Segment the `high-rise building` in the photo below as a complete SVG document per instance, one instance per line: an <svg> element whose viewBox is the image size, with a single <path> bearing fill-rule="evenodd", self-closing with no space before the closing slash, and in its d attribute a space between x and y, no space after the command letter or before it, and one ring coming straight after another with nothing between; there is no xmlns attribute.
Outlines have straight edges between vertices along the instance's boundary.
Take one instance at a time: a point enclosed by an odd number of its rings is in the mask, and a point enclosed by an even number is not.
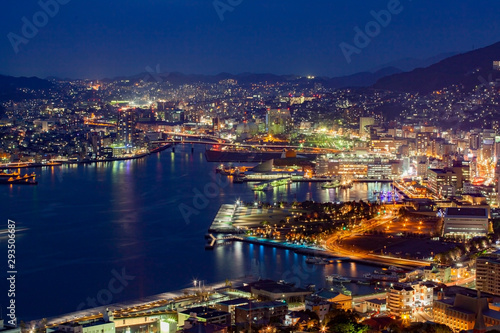
<svg viewBox="0 0 500 333"><path fill-rule="evenodd" d="M431 133L429 132L421 132L416 134L416 145L417 153L420 155L426 155L431 153L432 152L431 141Z"/></svg>
<svg viewBox="0 0 500 333"><path fill-rule="evenodd" d="M476 260L476 285L479 290L496 295L500 295L500 253L496 252L498 253L478 257Z"/></svg>
<svg viewBox="0 0 500 333"><path fill-rule="evenodd" d="M119 110L118 121L118 128L117 126L119 140L126 146L131 147L134 145L134 139L136 124L137 123L135 109L123 109Z"/></svg>
<svg viewBox="0 0 500 333"><path fill-rule="evenodd" d="M438 195L442 197L448 196L448 191L443 190L450 186L456 189L457 187L457 174L453 170L447 169L429 169L427 173L428 179L428 186L433 193Z"/></svg>

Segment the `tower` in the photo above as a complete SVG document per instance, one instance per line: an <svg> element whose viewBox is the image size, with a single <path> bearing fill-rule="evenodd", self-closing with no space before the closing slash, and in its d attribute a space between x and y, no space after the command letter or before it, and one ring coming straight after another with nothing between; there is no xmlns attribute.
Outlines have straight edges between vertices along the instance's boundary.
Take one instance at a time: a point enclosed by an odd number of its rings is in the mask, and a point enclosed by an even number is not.
<svg viewBox="0 0 500 333"><path fill-rule="evenodd" d="M119 110L118 121L118 135L119 139L124 145L128 147L132 147L134 143L134 138L136 123L136 114L134 109L123 109Z"/></svg>

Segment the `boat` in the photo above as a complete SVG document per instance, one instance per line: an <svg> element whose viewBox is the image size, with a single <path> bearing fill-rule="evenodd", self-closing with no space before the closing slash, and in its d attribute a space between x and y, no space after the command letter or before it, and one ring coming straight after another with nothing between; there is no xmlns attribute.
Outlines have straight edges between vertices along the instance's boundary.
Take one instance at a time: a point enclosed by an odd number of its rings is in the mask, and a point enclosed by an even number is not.
<svg viewBox="0 0 500 333"><path fill-rule="evenodd" d="M329 182L326 183L321 186L323 189L334 188L340 187L341 184L340 181L336 180L335 181Z"/></svg>
<svg viewBox="0 0 500 333"><path fill-rule="evenodd" d="M254 191L265 191L272 190L272 185L268 183L262 183L254 185L253 190Z"/></svg>
<svg viewBox="0 0 500 333"><path fill-rule="evenodd" d="M351 282L351 280L338 274L331 274L333 275L328 275L326 278L327 281L335 282L340 283L347 283Z"/></svg>
<svg viewBox="0 0 500 333"><path fill-rule="evenodd" d="M370 282L369 281L359 280L356 282L361 285L370 285Z"/></svg>
<svg viewBox="0 0 500 333"><path fill-rule="evenodd" d="M293 182L292 181L290 178L284 178L286 179L281 179L275 180L270 183L273 186L278 186L287 185Z"/></svg>

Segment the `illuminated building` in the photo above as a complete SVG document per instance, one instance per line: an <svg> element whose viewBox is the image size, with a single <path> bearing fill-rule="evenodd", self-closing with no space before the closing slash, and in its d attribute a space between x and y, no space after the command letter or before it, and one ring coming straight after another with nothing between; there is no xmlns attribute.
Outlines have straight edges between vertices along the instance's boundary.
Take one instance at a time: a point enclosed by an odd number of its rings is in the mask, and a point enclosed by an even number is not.
<svg viewBox="0 0 500 333"><path fill-rule="evenodd" d="M355 153L343 153L339 154L327 154L326 157L320 158L317 162L317 170L322 174L328 173L334 175L348 176L350 178L361 179L365 178L372 179L390 179L402 172L401 168L402 166L401 160L393 159L394 155L389 154L371 153L363 153L359 154Z"/></svg>
<svg viewBox="0 0 500 333"><path fill-rule="evenodd" d="M433 316L434 322L447 325L455 332L471 330L477 327L478 323L484 325L485 327L499 325L500 323L500 312L489 309L488 298L482 298L478 292L478 297L467 296L467 295L457 294L449 298L445 298L443 292L438 292L438 296L433 305Z"/></svg>
<svg viewBox="0 0 500 333"><path fill-rule="evenodd" d="M417 133L416 140L416 145L417 153L420 155L427 155L431 153L431 145L430 147L431 139L431 133L427 132L419 132L421 133Z"/></svg>
<svg viewBox="0 0 500 333"><path fill-rule="evenodd" d="M466 238L471 238L477 236L486 236L488 232L488 218L489 214L487 208L458 208L448 207L445 214L444 221L443 236L456 236Z"/></svg>
<svg viewBox="0 0 500 333"><path fill-rule="evenodd" d="M214 324L224 326L231 326L231 314L224 311L220 311L215 309L202 306L198 306L200 307L188 308L188 309L178 313L178 323L183 323L190 318L196 318L198 322Z"/></svg>
<svg viewBox="0 0 500 333"><path fill-rule="evenodd" d="M234 326L236 320L235 313L236 307L239 306L243 305L248 304L249 300L246 298L235 298L237 299L233 299L219 302L215 304L215 308L220 311L224 311L230 313L231 315L231 321Z"/></svg>
<svg viewBox="0 0 500 333"><path fill-rule="evenodd" d="M332 307L332 303L320 297L316 296L307 296L305 302L305 309L316 313L322 322L325 316L325 315L329 313L329 312Z"/></svg>
<svg viewBox="0 0 500 333"><path fill-rule="evenodd" d="M424 279L426 280L443 283L447 283L451 281L451 267L449 266L432 265L432 267L428 268L424 268Z"/></svg>
<svg viewBox="0 0 500 333"><path fill-rule="evenodd" d="M453 186L456 190L457 186L457 174L449 169L430 169L427 171L428 181L428 187L434 194L442 196L440 197L448 196L450 190L443 191L443 186ZM444 188L445 189L449 188Z"/></svg>
<svg viewBox="0 0 500 333"><path fill-rule="evenodd" d="M500 254L496 253L496 254L481 256L476 259L476 285L479 290L496 295L500 295Z"/></svg>
<svg viewBox="0 0 500 333"><path fill-rule="evenodd" d="M372 179L386 179L390 178L393 174L393 168L392 164L388 163L383 163L382 164L381 159L375 159L373 163L369 163L367 166L367 178Z"/></svg>
<svg viewBox="0 0 500 333"><path fill-rule="evenodd" d="M118 135L120 142L129 147L133 146L134 142L134 137L136 126L137 119L136 118L135 110L131 109L124 109L119 111L118 124L117 131L118 129Z"/></svg>
<svg viewBox="0 0 500 333"><path fill-rule="evenodd" d="M493 69L495 70L499 70L500 72L500 61L493 61Z"/></svg>
<svg viewBox="0 0 500 333"><path fill-rule="evenodd" d="M287 303L279 301L269 301L265 302L250 302L244 305L236 306L235 317L236 325L240 327L247 327L250 323L255 324L264 325L269 323L272 321L283 321L288 311L288 307Z"/></svg>
<svg viewBox="0 0 500 333"><path fill-rule="evenodd" d="M387 308L389 312L405 319L411 318L417 309L431 306L433 301L433 285L425 283L418 283L414 284L396 284L390 287L389 291L387 293Z"/></svg>
<svg viewBox="0 0 500 333"><path fill-rule="evenodd" d="M317 296L331 303L332 303L338 308L345 310L351 310L352 308L352 297L351 295L347 295L340 292L334 291L325 290L321 290L314 294Z"/></svg>

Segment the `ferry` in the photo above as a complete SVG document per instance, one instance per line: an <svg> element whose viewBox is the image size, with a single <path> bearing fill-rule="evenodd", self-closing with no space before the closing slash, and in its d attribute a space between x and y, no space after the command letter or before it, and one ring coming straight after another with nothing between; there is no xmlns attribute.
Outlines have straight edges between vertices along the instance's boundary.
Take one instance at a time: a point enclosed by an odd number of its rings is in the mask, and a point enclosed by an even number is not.
<svg viewBox="0 0 500 333"><path fill-rule="evenodd" d="M292 181L290 178L284 178L286 179L281 179L275 180L270 183L273 186L278 186L287 185L293 182Z"/></svg>
<svg viewBox="0 0 500 333"><path fill-rule="evenodd" d="M272 191L273 189L273 185L270 183L260 183L262 184L258 184L254 185L253 190L254 191Z"/></svg>
<svg viewBox="0 0 500 333"><path fill-rule="evenodd" d="M336 180L335 181L329 182L326 183L321 186L323 189L334 188L340 187L341 184L340 181Z"/></svg>

